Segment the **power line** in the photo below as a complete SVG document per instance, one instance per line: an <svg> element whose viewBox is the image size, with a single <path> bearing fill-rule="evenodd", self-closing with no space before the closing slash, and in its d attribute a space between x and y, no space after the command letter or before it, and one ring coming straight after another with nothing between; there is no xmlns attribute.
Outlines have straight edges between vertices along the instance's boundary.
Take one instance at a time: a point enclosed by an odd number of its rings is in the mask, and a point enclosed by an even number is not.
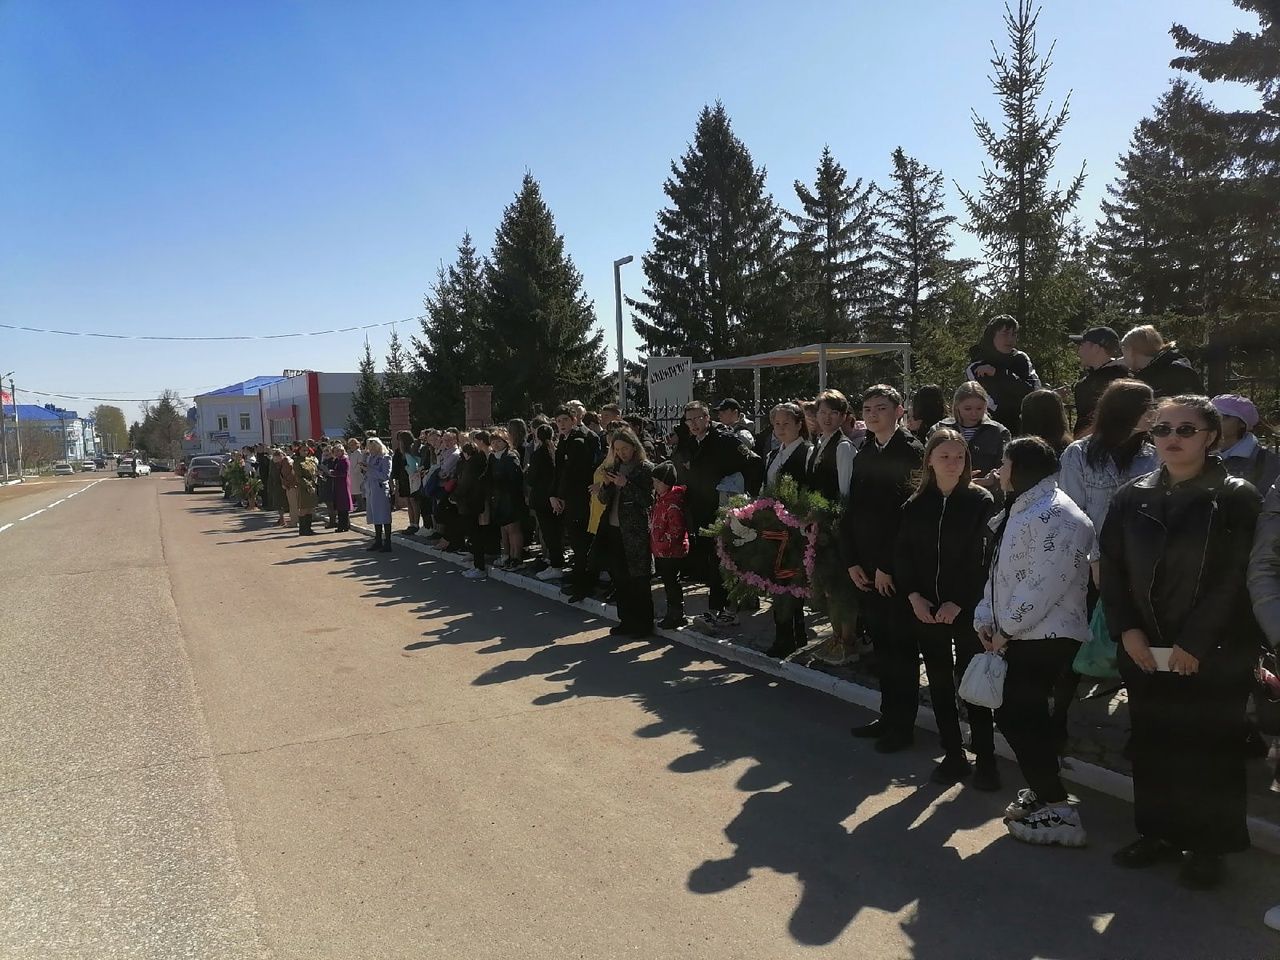
<svg viewBox="0 0 1280 960"><path fill-rule="evenodd" d="M15 393L69 400L93 400L111 404L122 403L146 403L159 402L162 398L135 398L103 397L42 391L25 388L15 388ZM184 397L189 394L183 393L179 397ZM191 396L198 396L198 393L192 393Z"/></svg>
<svg viewBox="0 0 1280 960"><path fill-rule="evenodd" d="M53 335L135 341L210 342L262 341L332 335L342 333L367 330L422 320L422 315L390 321L325 330L267 335L194 336L138 335L80 331L70 331L0 323L0 329Z"/></svg>

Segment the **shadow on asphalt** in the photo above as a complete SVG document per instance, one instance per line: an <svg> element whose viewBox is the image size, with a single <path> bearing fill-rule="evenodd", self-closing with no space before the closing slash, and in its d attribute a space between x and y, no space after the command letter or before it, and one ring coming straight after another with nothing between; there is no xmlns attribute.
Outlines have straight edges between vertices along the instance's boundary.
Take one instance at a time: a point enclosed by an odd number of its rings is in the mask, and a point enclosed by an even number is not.
<svg viewBox="0 0 1280 960"><path fill-rule="evenodd" d="M294 545L308 551L281 564L350 560L332 573L360 582L378 607L405 606L421 618L446 622L403 648L407 657L446 645L474 645L477 653L502 657L472 680L479 687L540 677L557 688L532 699L534 705L552 705L576 698L621 698L636 702L653 718L634 734L647 739L682 733L695 747L667 765L673 774L691 775L744 762L748 765L736 784L744 798L723 829L733 853L691 865L684 885L693 894L716 896L749 881L754 871L769 870L796 878L797 900L777 905L791 938L807 946L832 944L863 910L905 914L901 929L913 942L912 957L1017 960L1035 956L1138 957L1258 955L1223 946L1222 935L1234 927L1245 942L1269 943L1259 925L1270 867L1260 855L1233 858L1234 877L1221 892L1195 895L1176 886L1173 867L1137 876L1110 866L1109 851L1130 840L1128 805L1092 795L1081 809L1093 843L1086 851L1026 846L1004 836L976 850L980 837L956 835L990 825L1022 782L1014 766L1002 764L1005 791L986 795L962 787L945 793L927 779L938 753L935 736L917 730L917 749L886 757L848 736L849 723L866 720L865 712L802 687L754 674L657 638L644 642L595 633L612 624L585 612L512 592L502 584L464 582L457 566L402 548L388 555L365 552L366 539L313 537ZM270 535L274 515L232 514L214 505L194 509L220 513L224 536L229 525ZM858 809L871 800L879 809L869 816Z"/></svg>

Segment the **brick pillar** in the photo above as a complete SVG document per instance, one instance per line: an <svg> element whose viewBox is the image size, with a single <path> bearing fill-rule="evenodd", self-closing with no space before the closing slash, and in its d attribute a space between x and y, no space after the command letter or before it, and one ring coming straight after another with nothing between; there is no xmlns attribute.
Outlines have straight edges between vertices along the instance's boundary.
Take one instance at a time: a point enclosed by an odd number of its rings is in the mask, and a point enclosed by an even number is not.
<svg viewBox="0 0 1280 960"><path fill-rule="evenodd" d="M410 399L402 397L389 398L389 420L392 439L400 430L410 430Z"/></svg>
<svg viewBox="0 0 1280 960"><path fill-rule="evenodd" d="M492 385L471 385L463 387L465 428L470 429L488 426L492 424Z"/></svg>

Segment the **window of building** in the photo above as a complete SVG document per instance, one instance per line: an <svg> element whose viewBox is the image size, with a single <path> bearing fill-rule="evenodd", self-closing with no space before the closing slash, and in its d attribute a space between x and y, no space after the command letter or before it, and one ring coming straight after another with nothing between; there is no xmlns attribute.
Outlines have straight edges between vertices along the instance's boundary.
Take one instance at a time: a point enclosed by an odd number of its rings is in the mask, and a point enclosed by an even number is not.
<svg viewBox="0 0 1280 960"><path fill-rule="evenodd" d="M239 416L239 429L242 431L247 431L251 429L250 414L241 412Z"/></svg>
<svg viewBox="0 0 1280 960"><path fill-rule="evenodd" d="M219 414L217 417L217 432L226 432L228 429L228 416L224 414Z"/></svg>

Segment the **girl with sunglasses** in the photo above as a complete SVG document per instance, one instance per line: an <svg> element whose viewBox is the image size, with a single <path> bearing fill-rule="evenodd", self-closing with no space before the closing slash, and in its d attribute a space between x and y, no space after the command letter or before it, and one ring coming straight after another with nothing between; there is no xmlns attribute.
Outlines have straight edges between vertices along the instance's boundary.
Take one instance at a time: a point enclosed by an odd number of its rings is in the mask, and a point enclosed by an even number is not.
<svg viewBox="0 0 1280 960"><path fill-rule="evenodd" d="M1222 856L1248 847L1245 796L1245 708L1261 634L1250 606L1245 573L1262 501L1248 482L1231 477L1213 451L1222 433L1220 415L1206 396L1182 395L1161 401L1150 429L1161 467L1123 487L1113 499L1100 537L1102 598L1110 631L1121 636L1120 670L1127 687L1131 720L1135 821L1139 838L1112 856L1118 866L1141 869L1165 861L1181 861L1181 883L1196 889L1212 888L1222 881Z"/></svg>

